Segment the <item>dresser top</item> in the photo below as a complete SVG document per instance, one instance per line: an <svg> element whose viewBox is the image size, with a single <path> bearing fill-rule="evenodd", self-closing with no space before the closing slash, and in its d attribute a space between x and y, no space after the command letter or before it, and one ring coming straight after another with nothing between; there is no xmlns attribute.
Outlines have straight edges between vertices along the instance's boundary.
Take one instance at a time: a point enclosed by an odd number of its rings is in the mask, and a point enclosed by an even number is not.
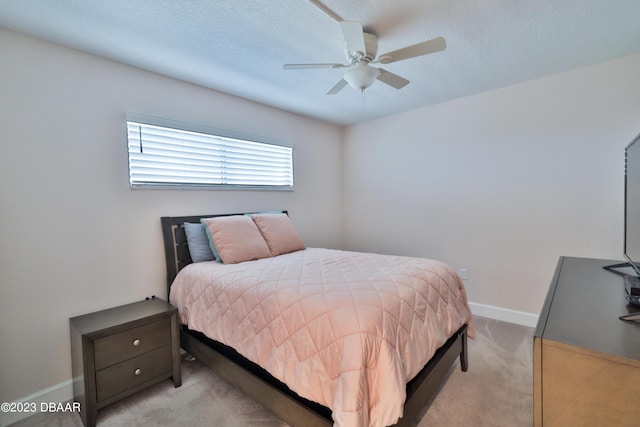
<svg viewBox="0 0 640 427"><path fill-rule="evenodd" d="M107 330L111 328L124 326L147 320L151 318L158 318L169 315L178 310L174 306L158 298L154 298L99 311L71 318L70 323L81 335L96 333Z"/></svg>
<svg viewBox="0 0 640 427"><path fill-rule="evenodd" d="M593 351L631 359L640 360L640 322L619 320L619 316L634 312L640 309L627 304L625 297L624 280L622 276L603 269L604 266L619 263L621 261L583 258L561 257L549 290L535 333L536 337L582 348Z"/></svg>

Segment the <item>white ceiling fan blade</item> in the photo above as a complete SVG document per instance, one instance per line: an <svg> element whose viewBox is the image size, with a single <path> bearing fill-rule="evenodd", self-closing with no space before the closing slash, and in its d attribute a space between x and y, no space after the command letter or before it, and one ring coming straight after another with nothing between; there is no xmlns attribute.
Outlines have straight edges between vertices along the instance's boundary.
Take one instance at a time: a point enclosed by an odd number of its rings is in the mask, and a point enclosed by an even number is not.
<svg viewBox="0 0 640 427"><path fill-rule="evenodd" d="M347 81L346 81L343 79L341 79L336 85L327 92L327 95L332 95L337 93L341 90L347 85Z"/></svg>
<svg viewBox="0 0 640 427"><path fill-rule="evenodd" d="M446 41L442 36L434 39L423 42L380 55L379 62L386 64L433 53L441 51L446 48Z"/></svg>
<svg viewBox="0 0 640 427"><path fill-rule="evenodd" d="M386 70L379 68L380 73L377 77L377 79L397 89L401 89L411 82L408 80L396 74L390 72Z"/></svg>
<svg viewBox="0 0 640 427"><path fill-rule="evenodd" d="M355 53L359 52L362 56L366 56L366 49L364 35L362 26L359 22L353 21L341 21L340 24L347 47L350 52Z"/></svg>
<svg viewBox="0 0 640 427"><path fill-rule="evenodd" d="M283 69L300 69L321 68L333 68L331 69L348 67L348 65L337 63L312 63L310 64L287 64L283 65Z"/></svg>

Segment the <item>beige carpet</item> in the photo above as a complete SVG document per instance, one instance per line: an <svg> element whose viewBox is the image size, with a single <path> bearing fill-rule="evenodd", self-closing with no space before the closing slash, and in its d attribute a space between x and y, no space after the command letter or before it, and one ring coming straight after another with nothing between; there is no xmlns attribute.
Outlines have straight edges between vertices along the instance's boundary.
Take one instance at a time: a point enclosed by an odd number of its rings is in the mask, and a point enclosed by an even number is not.
<svg viewBox="0 0 640 427"><path fill-rule="evenodd" d="M470 426L479 427L499 426L512 427L533 425L533 337L534 329L514 324L476 317L476 340L469 340L469 370L462 373L457 365L425 414L418 427Z"/></svg>
<svg viewBox="0 0 640 427"><path fill-rule="evenodd" d="M476 340L469 340L469 371L462 373L457 362L452 368L448 379L434 400L428 405L419 427L458 426L503 426L507 427L528 426L533 425L533 404L532 367L533 329L517 325L476 317ZM287 427L285 423L276 418L258 404L215 375L196 361L183 360L183 385L176 389L169 380L101 410L98 414L98 426L161 426L270 427ZM38 414L12 425L16 427L39 426L79 427L83 425L78 414Z"/></svg>

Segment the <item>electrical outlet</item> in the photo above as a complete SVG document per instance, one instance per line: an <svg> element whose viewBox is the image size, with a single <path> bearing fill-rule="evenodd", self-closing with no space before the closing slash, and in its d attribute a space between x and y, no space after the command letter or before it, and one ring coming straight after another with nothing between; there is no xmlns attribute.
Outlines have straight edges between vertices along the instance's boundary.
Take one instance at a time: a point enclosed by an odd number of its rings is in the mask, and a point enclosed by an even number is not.
<svg viewBox="0 0 640 427"><path fill-rule="evenodd" d="M458 272L459 275L462 280L467 280L468 278L468 270L465 268L460 268Z"/></svg>

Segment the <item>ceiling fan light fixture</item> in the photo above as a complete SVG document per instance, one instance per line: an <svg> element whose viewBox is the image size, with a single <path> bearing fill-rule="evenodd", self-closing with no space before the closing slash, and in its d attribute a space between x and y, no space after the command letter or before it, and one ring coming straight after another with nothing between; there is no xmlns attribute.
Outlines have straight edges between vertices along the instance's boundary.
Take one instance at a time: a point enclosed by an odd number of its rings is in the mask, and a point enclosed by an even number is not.
<svg viewBox="0 0 640 427"><path fill-rule="evenodd" d="M343 78L349 85L355 89L362 91L372 85L380 73L379 69L373 67L369 67L366 62L362 62L344 74Z"/></svg>

